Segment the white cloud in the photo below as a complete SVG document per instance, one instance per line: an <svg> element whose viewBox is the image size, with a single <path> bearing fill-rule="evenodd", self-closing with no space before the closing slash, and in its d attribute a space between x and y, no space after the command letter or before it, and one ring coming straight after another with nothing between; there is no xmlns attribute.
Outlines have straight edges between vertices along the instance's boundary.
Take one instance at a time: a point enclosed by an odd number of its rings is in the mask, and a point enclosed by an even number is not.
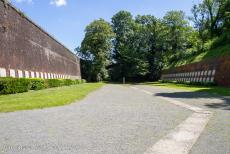
<svg viewBox="0 0 230 154"><path fill-rule="evenodd" d="M51 0L50 3L52 5L56 5L58 7L62 6L67 5L67 1L65 0Z"/></svg>

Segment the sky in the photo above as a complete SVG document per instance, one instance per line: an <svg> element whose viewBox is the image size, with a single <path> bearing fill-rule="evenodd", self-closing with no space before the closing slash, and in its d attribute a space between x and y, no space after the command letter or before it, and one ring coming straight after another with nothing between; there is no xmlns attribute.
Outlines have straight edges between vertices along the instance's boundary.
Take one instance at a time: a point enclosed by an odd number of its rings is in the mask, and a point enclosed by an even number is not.
<svg viewBox="0 0 230 154"><path fill-rule="evenodd" d="M24 13L37 24L72 51L73 52L76 47L80 46L81 42L84 37L84 30L86 26L96 19L102 18L110 22L112 16L121 10L125 10L131 12L135 16L139 14L141 15L145 15L149 14L159 18L163 17L167 11L174 10L181 10L185 12L187 16L191 16L191 9L193 5L199 1L197 0L10 0L12 4Z"/></svg>

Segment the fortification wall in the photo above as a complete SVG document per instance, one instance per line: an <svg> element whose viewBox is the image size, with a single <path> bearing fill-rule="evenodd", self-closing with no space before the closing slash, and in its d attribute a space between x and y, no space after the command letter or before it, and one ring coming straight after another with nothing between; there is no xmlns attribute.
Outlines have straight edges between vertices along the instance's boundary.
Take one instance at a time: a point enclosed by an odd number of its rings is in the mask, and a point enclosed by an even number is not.
<svg viewBox="0 0 230 154"><path fill-rule="evenodd" d="M0 0L0 76L24 77L55 78L81 78L80 67L80 60L71 52L59 42L42 29L16 9L12 5L4 3L4 0Z"/></svg>
<svg viewBox="0 0 230 154"><path fill-rule="evenodd" d="M223 56L221 57L212 59L208 59L200 62L190 64L179 67L178 67L163 71L161 79L165 80L180 81L202 82L214 82L221 86L223 86L230 87L230 56Z"/></svg>

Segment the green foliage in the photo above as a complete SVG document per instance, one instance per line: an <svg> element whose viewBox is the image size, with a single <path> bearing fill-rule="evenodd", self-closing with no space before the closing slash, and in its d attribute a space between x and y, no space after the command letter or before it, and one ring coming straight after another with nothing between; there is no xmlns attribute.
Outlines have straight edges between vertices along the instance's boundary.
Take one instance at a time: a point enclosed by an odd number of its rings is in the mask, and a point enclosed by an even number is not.
<svg viewBox="0 0 230 154"><path fill-rule="evenodd" d="M172 83L154 82L150 82L148 83L144 83L146 84L154 86L159 86L163 88L170 88L177 89L181 89L194 92L205 92L213 94L217 95L216 94L223 96L230 96L230 92L229 88L225 87L211 86L195 85L182 84L178 84L171 82Z"/></svg>
<svg viewBox="0 0 230 154"><path fill-rule="evenodd" d="M214 39L211 45L211 49L214 49L219 47L222 46L229 44L230 44L229 41L230 43L230 31L229 31L227 32L226 32L222 35L221 36Z"/></svg>
<svg viewBox="0 0 230 154"><path fill-rule="evenodd" d="M75 81L70 79L64 79L63 81L63 85L68 86L76 84L75 83Z"/></svg>
<svg viewBox="0 0 230 154"><path fill-rule="evenodd" d="M84 79L78 79L74 80L70 79L64 79L63 82L65 83L62 83L66 86L78 84L86 83L86 80Z"/></svg>
<svg viewBox="0 0 230 154"><path fill-rule="evenodd" d="M63 79L46 79L48 80L40 79L35 79L17 78L0 78L0 94L14 94L19 93L26 92L30 90L41 90L41 89L57 87L64 86L69 86L71 85L84 83L87 81L83 79L79 80Z"/></svg>
<svg viewBox="0 0 230 154"><path fill-rule="evenodd" d="M83 72L83 77L90 81L99 81L104 80L108 78L108 72L106 68L109 64L110 55L112 48L112 39L114 35L112 31L112 28L110 24L102 19L101 19L93 21L93 22L85 28L85 37L81 45L81 48L76 49L77 53L77 54L81 56L83 62L81 63Z"/></svg>
<svg viewBox="0 0 230 154"><path fill-rule="evenodd" d="M227 55L230 55L230 44L228 44L226 45L220 46L216 48L211 49L203 52L199 53L187 52L187 54L183 56L185 57L178 59L180 60L175 60L175 61L172 59L173 55L169 58L171 61L171 63L166 63L164 69L167 69L184 65L192 63L199 62L206 59L212 58L216 58Z"/></svg>
<svg viewBox="0 0 230 154"><path fill-rule="evenodd" d="M177 54L167 53L166 63L164 64L165 69L179 66L191 63L196 62L209 58L217 58L224 55L229 55L230 51L229 52L230 38L230 18L229 14L230 10L230 0L205 0L200 3L196 5L194 5L192 10L193 16L192 21L194 22L195 32L196 37L190 38L191 46L186 48L181 54ZM192 35L187 35L190 36Z"/></svg>
<svg viewBox="0 0 230 154"><path fill-rule="evenodd" d="M76 79L75 82L75 84L81 84L82 82L82 80L78 79Z"/></svg>
<svg viewBox="0 0 230 154"><path fill-rule="evenodd" d="M116 35L114 42L113 60L113 64L110 69L110 75L112 80L122 80L123 77L126 77L127 80L141 80L145 78L153 79L158 79L160 75L160 71L162 67L162 61L163 43L164 35L159 31L164 32L164 28L162 23L158 19L150 15L142 16L138 15L134 20L130 13L125 11L121 11L113 16L112 21L112 25L114 32Z"/></svg>
<svg viewBox="0 0 230 154"><path fill-rule="evenodd" d="M161 74L162 69L178 66L193 62L196 62L206 58L215 57L229 53L229 48L230 36L230 0L203 0L202 2L193 6L192 11L193 17L189 17L195 27L192 27L188 19L183 11L168 11L162 19L158 19L151 15L138 15L134 18L130 12L125 11L121 11L115 14L112 18L111 25L102 19L92 22L86 29L85 37L80 48L77 49L77 53L82 59L81 63L82 75L89 81L94 81L107 80L109 75L109 79L117 81L122 79L124 77L128 80L145 80L154 81L159 79Z"/></svg>
<svg viewBox="0 0 230 154"><path fill-rule="evenodd" d="M47 88L48 86L45 81L44 79L28 79L30 80L30 84L31 86L30 90L39 90Z"/></svg>
<svg viewBox="0 0 230 154"><path fill-rule="evenodd" d="M12 94L26 92L29 90L30 86L30 81L26 79L22 79L10 78L0 78L0 94Z"/></svg>
<svg viewBox="0 0 230 154"><path fill-rule="evenodd" d="M167 47L170 52L171 49L174 53L176 52L185 50L188 44L188 37L190 33L191 27L188 26L188 22L185 18L185 13L182 11L170 11L166 13L166 14L163 18L163 22L166 26L167 32L167 36L165 41L167 42Z"/></svg>
<svg viewBox="0 0 230 154"><path fill-rule="evenodd" d="M60 79L47 79L46 82L49 88L58 87L65 85L64 84L64 80Z"/></svg>
<svg viewBox="0 0 230 154"><path fill-rule="evenodd" d="M60 87L56 88L52 88L36 91L30 91L26 93L23 93L11 95L0 95L0 112L11 112L21 110L40 109L49 107L66 105L77 101L83 98L88 94L93 91L103 86L105 84L103 83L88 83L86 84L81 84L77 85Z"/></svg>
<svg viewBox="0 0 230 154"><path fill-rule="evenodd" d="M199 31L200 37L203 41L204 42L209 39L218 36L220 36L225 32L229 30L229 26L230 26L229 22L230 2L229 0L203 0L200 4L196 5L193 6L192 12L194 17L193 16L194 25L195 23L195 28Z"/></svg>

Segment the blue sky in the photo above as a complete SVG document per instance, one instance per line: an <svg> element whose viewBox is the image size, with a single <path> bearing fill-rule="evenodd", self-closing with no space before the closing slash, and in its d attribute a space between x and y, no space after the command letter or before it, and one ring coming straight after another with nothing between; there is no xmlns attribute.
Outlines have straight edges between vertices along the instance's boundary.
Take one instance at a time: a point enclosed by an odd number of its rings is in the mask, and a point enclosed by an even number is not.
<svg viewBox="0 0 230 154"><path fill-rule="evenodd" d="M84 30L87 25L94 20L100 18L110 21L112 16L116 13L121 10L126 10L131 12L134 16L138 14L144 15L145 14L150 14L155 16L159 18L164 16L167 11L174 10L183 10L187 15L191 15L190 11L193 4L198 2L198 0L11 0L12 3L34 21L68 48L72 51L81 44L81 42L84 37Z"/></svg>

